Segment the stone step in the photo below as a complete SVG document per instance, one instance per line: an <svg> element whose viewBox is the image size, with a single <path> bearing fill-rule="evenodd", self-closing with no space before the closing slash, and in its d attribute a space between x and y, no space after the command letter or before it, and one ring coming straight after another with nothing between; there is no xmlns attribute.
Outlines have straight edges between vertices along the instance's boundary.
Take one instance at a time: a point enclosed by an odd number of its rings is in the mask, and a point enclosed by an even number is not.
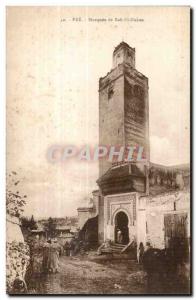
<svg viewBox="0 0 196 300"><path fill-rule="evenodd" d="M114 243L113 245L112 243L112 247L121 248L122 249L127 245L119 244Z"/></svg>
<svg viewBox="0 0 196 300"><path fill-rule="evenodd" d="M118 244L112 244L111 246L112 252L120 253L122 250L126 245Z"/></svg>

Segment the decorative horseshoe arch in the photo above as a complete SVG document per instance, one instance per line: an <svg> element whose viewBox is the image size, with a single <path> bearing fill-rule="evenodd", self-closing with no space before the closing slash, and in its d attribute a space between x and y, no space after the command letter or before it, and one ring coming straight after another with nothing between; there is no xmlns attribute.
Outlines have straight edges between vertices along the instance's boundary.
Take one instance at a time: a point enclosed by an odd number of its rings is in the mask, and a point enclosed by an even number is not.
<svg viewBox="0 0 196 300"><path fill-rule="evenodd" d="M123 212L127 215L128 219L128 226L132 225L131 224L131 219L129 213L126 209L122 208L117 208L114 212L112 218L112 223L111 221L112 225L115 225L115 220L116 216L119 212Z"/></svg>
<svg viewBox="0 0 196 300"><path fill-rule="evenodd" d="M129 243L129 230L130 218L129 213L125 210L127 209L117 209L113 215L114 233L114 240L116 243L125 245Z"/></svg>

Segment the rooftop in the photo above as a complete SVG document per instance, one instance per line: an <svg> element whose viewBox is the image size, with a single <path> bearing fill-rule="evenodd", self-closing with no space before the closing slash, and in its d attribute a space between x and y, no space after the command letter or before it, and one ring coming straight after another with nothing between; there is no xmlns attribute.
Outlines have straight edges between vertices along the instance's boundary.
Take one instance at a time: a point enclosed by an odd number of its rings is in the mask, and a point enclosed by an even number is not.
<svg viewBox="0 0 196 300"><path fill-rule="evenodd" d="M134 51L135 51L135 48L130 47L126 42L122 41L119 45L116 46L113 53L115 53L119 48L124 47L128 48Z"/></svg>

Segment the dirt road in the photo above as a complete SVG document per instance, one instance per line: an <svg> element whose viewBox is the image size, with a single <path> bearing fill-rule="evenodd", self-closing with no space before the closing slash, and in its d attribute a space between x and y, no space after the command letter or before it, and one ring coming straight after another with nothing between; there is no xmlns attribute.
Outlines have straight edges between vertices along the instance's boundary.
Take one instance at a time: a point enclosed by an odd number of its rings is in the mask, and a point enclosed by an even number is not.
<svg viewBox="0 0 196 300"><path fill-rule="evenodd" d="M147 280L146 273L143 271L142 266L138 265L136 261L132 260L128 257L124 257L116 255L114 257L100 256L91 254L83 256L69 257L64 256L60 258L60 269L58 274L41 274L34 277L28 282L28 294L91 294L95 295L104 294L185 294L189 293L189 287L184 285L175 278L167 277L165 279L157 277L157 273L151 280L151 284L147 284Z"/></svg>
<svg viewBox="0 0 196 300"><path fill-rule="evenodd" d="M68 257L64 256L60 258L60 268L59 273L55 274L41 275L33 279L29 287L29 293L32 294L142 294L146 292L146 288L144 276L144 273L139 265L135 261L131 260L116 258L109 259L102 257L93 258L88 256L78 257Z"/></svg>

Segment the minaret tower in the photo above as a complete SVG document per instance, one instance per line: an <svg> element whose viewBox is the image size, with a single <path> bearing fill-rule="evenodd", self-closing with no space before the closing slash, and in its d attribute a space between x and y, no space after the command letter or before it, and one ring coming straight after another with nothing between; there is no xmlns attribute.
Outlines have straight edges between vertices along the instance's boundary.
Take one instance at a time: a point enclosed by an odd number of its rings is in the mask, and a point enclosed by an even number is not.
<svg viewBox="0 0 196 300"><path fill-rule="evenodd" d="M135 65L135 48L130 47L127 43L122 42L114 49L113 56L113 68L107 75L99 80L99 145L114 146L118 145L125 146L139 146L144 148L145 156L148 161L149 159L149 116L148 93L148 78L136 70ZM101 176L113 165L106 159L99 160L99 176Z"/></svg>

